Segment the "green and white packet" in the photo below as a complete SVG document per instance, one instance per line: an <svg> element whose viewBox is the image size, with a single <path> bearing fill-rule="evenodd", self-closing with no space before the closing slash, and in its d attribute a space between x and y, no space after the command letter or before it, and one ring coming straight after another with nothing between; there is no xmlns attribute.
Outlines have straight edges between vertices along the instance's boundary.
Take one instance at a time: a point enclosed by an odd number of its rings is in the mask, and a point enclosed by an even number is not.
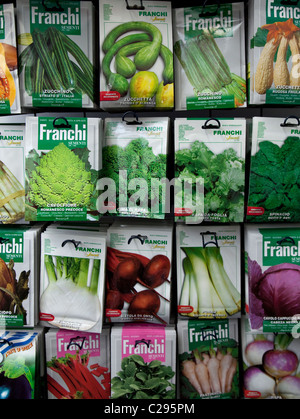
<svg viewBox="0 0 300 419"><path fill-rule="evenodd" d="M299 224L273 223L246 224L244 231L245 262L246 266L245 285L245 311L249 319L249 324L252 330L260 330L264 332L285 333L296 333L299 322L299 296L298 282L300 271L300 253L299 249L300 237L300 231Z"/></svg>
<svg viewBox="0 0 300 419"><path fill-rule="evenodd" d="M300 188L299 179L300 165L299 161L300 151L300 121L297 117L281 118L275 118L253 117L252 122L251 155L249 175L249 188L246 220L249 222L259 223L264 222L300 222Z"/></svg>
<svg viewBox="0 0 300 419"><path fill-rule="evenodd" d="M97 108L99 103L95 98L96 73L95 68L96 61L95 16L95 9L91 1L69 1L61 0L58 5L54 0L43 2L36 0L17 0L18 53L21 64L19 69L20 73L21 103L23 108L59 108L90 109Z"/></svg>
<svg viewBox="0 0 300 419"><path fill-rule="evenodd" d="M0 4L0 54L1 60L0 69L6 74L2 80L4 82L8 81L9 87L8 96L0 98L0 114L16 114L21 112L19 79L18 70L18 62L13 62L13 60L9 60L5 57L6 47L16 49L16 57L17 55L17 46L16 31L14 3ZM1 92L3 86L1 80ZM5 78L8 74L8 79Z"/></svg>
<svg viewBox="0 0 300 419"><path fill-rule="evenodd" d="M39 320L38 305L39 297L38 292L40 268L40 240L41 226L37 224L36 226L26 226L18 225L2 226L0 233L0 248L1 276L1 287L0 296L1 302L0 304L1 326L8 328L14 328L33 327L37 325Z"/></svg>
<svg viewBox="0 0 300 419"><path fill-rule="evenodd" d="M174 208L176 221L183 221L188 224L199 224L203 222L243 222L244 218L245 163L246 145L246 120L242 118L223 119L185 118L176 118L174 123L175 149L175 199Z"/></svg>
<svg viewBox="0 0 300 419"><path fill-rule="evenodd" d="M167 192L167 156L169 149L169 141L170 119L166 117L144 117L140 120L131 120L124 118L105 118L104 123L101 180L99 184L99 190L103 192L100 197L98 210L100 214L143 218L164 219L166 213L170 213L170 202L166 200Z"/></svg>
<svg viewBox="0 0 300 419"><path fill-rule="evenodd" d="M178 339L178 357L179 361L178 392L178 398L183 399L238 399L240 395L240 379L239 364L240 348L239 325L237 318L228 320L199 320L179 321L177 325ZM197 366L196 370L203 373L198 375L199 380L194 381L190 375L186 373L189 367ZM230 367L230 371L224 368L222 373L221 360L224 359L223 363ZM220 373L213 375L216 371Z"/></svg>
<svg viewBox="0 0 300 419"><path fill-rule="evenodd" d="M25 124L13 123L0 124L0 150L1 154L0 167L0 223L2 224L25 223L24 219L25 213Z"/></svg>
<svg viewBox="0 0 300 419"><path fill-rule="evenodd" d="M41 234L41 266L40 289L40 324L45 327L55 327L63 329L101 333L103 320L106 253L106 232L71 229L48 229Z"/></svg>
<svg viewBox="0 0 300 419"><path fill-rule="evenodd" d="M106 111L147 110L156 110L160 111L173 109L174 105L173 40L172 11L172 5L170 1L162 1L158 2L146 0L141 3L142 8L132 0L126 3L118 0L99 0L99 39L100 73L99 77L100 91L100 108Z"/></svg>
<svg viewBox="0 0 300 419"><path fill-rule="evenodd" d="M241 233L239 225L201 226L188 226L178 224L176 228L177 287L177 311L180 319L217 319L241 317Z"/></svg>
<svg viewBox="0 0 300 419"><path fill-rule="evenodd" d="M300 81L298 72L299 68L298 58L300 49L299 42L299 32L300 28L299 9L298 4L293 2L283 3L279 0L250 0L248 5L249 19L247 46L248 54L248 67L247 75L248 79L249 105L278 105L279 107L300 104Z"/></svg>
<svg viewBox="0 0 300 419"><path fill-rule="evenodd" d="M245 47L244 5L241 1L237 3L227 3L216 5L211 5L174 8L173 13L174 39L175 98L175 110L213 109L246 107L246 70Z"/></svg>
<svg viewBox="0 0 300 419"><path fill-rule="evenodd" d="M99 221L99 214L97 210L97 202L98 196L97 183L99 179L99 175L101 156L102 132L102 120L98 118L68 117L57 116L59 117L26 117L26 202L25 220L30 221Z"/></svg>

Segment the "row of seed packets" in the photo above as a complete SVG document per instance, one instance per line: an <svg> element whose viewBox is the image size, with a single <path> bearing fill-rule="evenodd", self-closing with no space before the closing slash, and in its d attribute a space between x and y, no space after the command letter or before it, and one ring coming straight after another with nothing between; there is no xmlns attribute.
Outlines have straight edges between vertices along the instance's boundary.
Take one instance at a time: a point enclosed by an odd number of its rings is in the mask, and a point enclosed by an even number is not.
<svg viewBox="0 0 300 419"><path fill-rule="evenodd" d="M61 1L59 7L54 2L47 4L34 0L18 0L16 4L16 28L13 4L0 5L0 41L0 67L3 73L1 95L0 114L19 113L21 108L67 108L101 109L110 111L136 109L175 110L189 110L244 107L248 104L299 105L299 82L297 57L299 53L299 20L297 16L297 5L283 5L273 0L251 0L248 9L248 73L246 77L244 2L215 5L172 8L172 3L168 1L147 1L140 7L133 7L122 0L99 1L99 23L95 18L95 7L91 1L79 1L72 3Z"/></svg>
<svg viewBox="0 0 300 419"><path fill-rule="evenodd" d="M171 215L176 221L188 224L242 222L296 222L300 221L299 204L300 195L299 176L299 118L293 117L284 119L255 117L251 120L242 119L202 119L176 118L174 125L174 154L170 152L170 120L166 117L155 118L147 117L140 119L124 114L123 118L88 118L69 116L26 116L22 123L4 123L0 125L0 147L2 151L0 163L0 221L5 224L35 221L98 221L103 215L149 219L164 219Z"/></svg>

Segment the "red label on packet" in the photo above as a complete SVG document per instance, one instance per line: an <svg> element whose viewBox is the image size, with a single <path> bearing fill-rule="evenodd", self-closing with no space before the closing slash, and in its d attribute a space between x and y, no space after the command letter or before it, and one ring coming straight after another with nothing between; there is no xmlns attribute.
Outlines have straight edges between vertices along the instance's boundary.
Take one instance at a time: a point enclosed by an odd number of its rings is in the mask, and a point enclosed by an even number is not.
<svg viewBox="0 0 300 419"><path fill-rule="evenodd" d="M261 393L257 391L252 391L244 389L244 394L245 398L252 398L254 399L259 398L261 397Z"/></svg>
<svg viewBox="0 0 300 419"><path fill-rule="evenodd" d="M119 92L115 91L104 91L100 92L100 101L115 101L119 100L121 96Z"/></svg>
<svg viewBox="0 0 300 419"><path fill-rule="evenodd" d="M174 210L175 216L191 216L193 214L193 210L192 210L188 208L175 208L175 212Z"/></svg>
<svg viewBox="0 0 300 419"><path fill-rule="evenodd" d="M53 315L45 313L40 313L39 316L40 321L45 321L49 322L54 320L56 318Z"/></svg>
<svg viewBox="0 0 300 419"><path fill-rule="evenodd" d="M193 307L191 306L187 306L179 305L178 308L178 313L181 314L189 314L189 313L193 312Z"/></svg>
<svg viewBox="0 0 300 419"><path fill-rule="evenodd" d="M106 317L117 317L121 316L122 313L121 310L115 309L106 309Z"/></svg>
<svg viewBox="0 0 300 419"><path fill-rule="evenodd" d="M263 215L265 211L264 208L260 207L256 207L248 206L247 209L247 215L258 216Z"/></svg>

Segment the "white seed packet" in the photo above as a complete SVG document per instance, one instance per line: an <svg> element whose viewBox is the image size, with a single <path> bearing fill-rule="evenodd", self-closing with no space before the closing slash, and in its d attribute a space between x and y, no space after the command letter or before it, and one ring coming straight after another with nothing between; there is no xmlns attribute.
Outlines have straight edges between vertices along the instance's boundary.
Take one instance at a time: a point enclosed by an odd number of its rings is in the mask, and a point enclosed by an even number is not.
<svg viewBox="0 0 300 419"><path fill-rule="evenodd" d="M237 317L241 317L241 234L239 225L223 226L191 226L177 225L176 232L177 281L177 300L178 314L181 319L217 319Z"/></svg>
<svg viewBox="0 0 300 419"><path fill-rule="evenodd" d="M41 269L40 292L40 322L43 326L54 327L65 329L101 333L103 321L106 252L106 238L104 233L100 234L96 231L74 230L67 230L59 231L55 229L51 229L42 233L41 240Z"/></svg>

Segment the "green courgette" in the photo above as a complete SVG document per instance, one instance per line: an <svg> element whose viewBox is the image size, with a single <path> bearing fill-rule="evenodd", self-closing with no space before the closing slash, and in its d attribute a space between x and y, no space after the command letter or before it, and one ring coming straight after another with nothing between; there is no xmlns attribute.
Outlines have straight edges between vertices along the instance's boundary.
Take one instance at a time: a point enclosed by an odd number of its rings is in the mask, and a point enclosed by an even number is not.
<svg viewBox="0 0 300 419"><path fill-rule="evenodd" d="M95 69L93 65L89 59L86 55L81 49L73 40L63 33L61 31L61 34L62 40L68 52L74 57L78 64L81 69L86 76L93 80L95 79Z"/></svg>
<svg viewBox="0 0 300 419"><path fill-rule="evenodd" d="M43 66L45 71L48 75L48 76L52 83L54 88L57 90L63 89L63 84L56 67L49 53L49 50L43 34L39 31L35 29L32 33L33 40L35 48Z"/></svg>
<svg viewBox="0 0 300 419"><path fill-rule="evenodd" d="M113 46L109 48L102 61L102 70L109 88L111 91L115 91L119 92L121 96L125 96L127 93L129 88L129 84L126 78L122 75L111 71L111 63L113 59L119 50L123 47L131 43L148 40L150 35L144 33L140 33L142 34L129 35L120 39L119 41L115 42Z"/></svg>
<svg viewBox="0 0 300 419"><path fill-rule="evenodd" d="M77 78L77 88L76 90L77 92L79 87L79 91L83 94L87 94L88 97L93 101L95 101L95 95L93 87L93 81L85 76L81 69L79 67L75 62L71 62Z"/></svg>
<svg viewBox="0 0 300 419"><path fill-rule="evenodd" d="M54 53L55 58L58 71L61 76L64 87L68 89L76 86L76 75L64 43L62 39L61 32L53 26L48 29L48 35L50 39L51 46Z"/></svg>
<svg viewBox="0 0 300 419"><path fill-rule="evenodd" d="M145 41L127 45L121 48L116 55L115 62L117 72L125 77L131 77L135 74L136 68L133 62L127 57L130 55L136 54L139 50L151 44L149 41ZM173 83L174 79L173 74L173 54L170 49L163 45L161 45L160 51L160 55L163 60L164 64L164 69L162 74L163 78L165 84Z"/></svg>
<svg viewBox="0 0 300 419"><path fill-rule="evenodd" d="M142 70L147 70L151 68L155 63L159 55L160 49L162 42L162 35L159 29L154 25L150 23L144 22L129 22L121 24L116 27L108 34L104 40L102 47L104 53L107 53L114 45L117 39L122 35L130 31L142 31L151 35L152 41L150 45L143 48L135 55L134 61L137 69Z"/></svg>

